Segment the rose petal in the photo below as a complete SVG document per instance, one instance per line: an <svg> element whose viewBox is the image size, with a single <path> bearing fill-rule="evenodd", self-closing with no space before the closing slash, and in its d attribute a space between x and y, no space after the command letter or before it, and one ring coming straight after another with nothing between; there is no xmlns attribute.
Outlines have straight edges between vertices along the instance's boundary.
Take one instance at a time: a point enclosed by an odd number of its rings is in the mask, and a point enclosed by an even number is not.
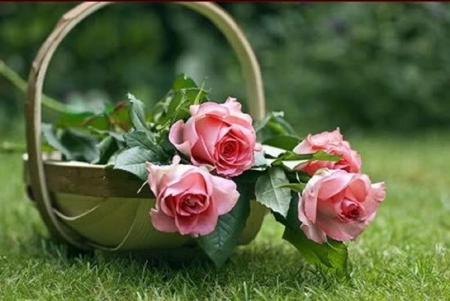
<svg viewBox="0 0 450 301"><path fill-rule="evenodd" d="M198 234L195 228L199 220L199 215L184 216L176 215L175 218L175 223L181 235L191 234Z"/></svg>
<svg viewBox="0 0 450 301"><path fill-rule="evenodd" d="M169 183L165 191L165 195L176 195L180 196L187 191L191 194L210 195L211 189L208 184L207 184L203 175L199 170L193 169L192 168L183 173L180 173L179 177L175 177L177 179Z"/></svg>
<svg viewBox="0 0 450 301"><path fill-rule="evenodd" d="M366 226L364 222L343 222L335 218L323 218L325 219L318 218L317 223L318 227L324 231L328 237L338 241L348 241L353 240L363 232Z"/></svg>
<svg viewBox="0 0 450 301"><path fill-rule="evenodd" d="M174 162L172 165L164 166L159 166L149 162L146 162L146 166L149 173L147 181L154 195L157 196L160 194L160 187L165 187L164 175L165 175L171 171L178 163L180 158L177 155L173 158ZM178 157L178 162L174 160L177 160L175 157Z"/></svg>
<svg viewBox="0 0 450 301"><path fill-rule="evenodd" d="M253 121L252 120L251 116L242 112L242 105L238 102L237 102L236 98L228 97L226 101L223 105L223 106L227 107L231 116L235 116L242 120L244 120L246 123L251 125Z"/></svg>
<svg viewBox="0 0 450 301"><path fill-rule="evenodd" d="M346 190L346 198L350 199L357 202L364 202L368 194L370 187L370 179L366 176L368 175L357 175L349 184L347 189Z"/></svg>
<svg viewBox="0 0 450 301"><path fill-rule="evenodd" d="M311 176L315 174L317 170L325 168L332 169L334 165L334 163L330 161L324 161L316 160L318 161L313 161L299 165L299 166L295 169L303 171L309 175Z"/></svg>
<svg viewBox="0 0 450 301"><path fill-rule="evenodd" d="M233 97L228 97L225 102L224 105L224 106L228 108L231 113L238 114L242 113L242 106L238 101L237 103L237 99Z"/></svg>
<svg viewBox="0 0 450 301"><path fill-rule="evenodd" d="M314 153L315 151L313 148L311 143L309 143L308 139L309 138L305 139L294 148L293 151L298 154L303 154ZM308 137L310 136L309 134Z"/></svg>
<svg viewBox="0 0 450 301"><path fill-rule="evenodd" d="M375 214L376 210L377 211L380 204L385 198L386 194L385 189L385 185L386 184L382 183L371 184L370 190L366 199L363 205L367 215L366 219L370 219L371 220L369 217Z"/></svg>
<svg viewBox="0 0 450 301"><path fill-rule="evenodd" d="M302 230L308 238L318 243L322 243L327 241L327 239L325 233L311 222L306 215L304 208L304 202L302 199L301 194L299 194L298 215L299 220L302 222L301 228Z"/></svg>
<svg viewBox="0 0 450 301"><path fill-rule="evenodd" d="M228 108L220 104L212 102L204 102L197 108L193 107L195 108L190 109L191 115L191 116L202 117L202 115L209 114L223 117L228 115L230 113L229 112Z"/></svg>
<svg viewBox="0 0 450 301"><path fill-rule="evenodd" d="M205 117L199 120L195 124L195 128L199 139L203 140L204 144L209 155L212 156L215 151L215 146L216 142L222 139L230 130L230 126L227 125L222 121L216 118Z"/></svg>
<svg viewBox="0 0 450 301"><path fill-rule="evenodd" d="M379 183L375 183L371 185L371 187L370 196L374 198L376 201L380 202L384 200L386 196L386 189L384 181Z"/></svg>
<svg viewBox="0 0 450 301"><path fill-rule="evenodd" d="M193 155L191 157L191 162L196 165L209 164L215 165L214 163L215 161L212 156L208 151L208 149L203 139L199 139L192 147L191 151Z"/></svg>
<svg viewBox="0 0 450 301"><path fill-rule="evenodd" d="M345 144L346 141L342 141L335 145L330 145L326 151L331 154L341 155L341 159L335 164L335 169L343 169L349 172L354 173L359 173L361 168L361 159L357 152L351 149L349 143Z"/></svg>
<svg viewBox="0 0 450 301"><path fill-rule="evenodd" d="M211 233L216 227L218 220L218 214L215 206L213 201L209 207L208 210L199 215L195 225L191 228L192 233L200 235L207 235Z"/></svg>
<svg viewBox="0 0 450 301"><path fill-rule="evenodd" d="M253 129L252 124L252 118L247 114L240 113L239 117L235 115L229 115L221 118L227 124L231 126L237 126L250 129Z"/></svg>
<svg viewBox="0 0 450 301"><path fill-rule="evenodd" d="M238 200L240 195L238 191L235 183L231 180L216 176L212 176L213 188L212 197L214 201L217 211L218 215L222 215L228 213L236 204Z"/></svg>
<svg viewBox="0 0 450 301"><path fill-rule="evenodd" d="M177 227L176 227L174 219L166 215L160 211L158 211L154 209L152 209L150 213L152 224L155 229L159 231L166 232L174 232L178 231Z"/></svg>
<svg viewBox="0 0 450 301"><path fill-rule="evenodd" d="M325 233L318 227L313 224L302 224L301 227L300 227L305 234L309 239L314 241L317 243L321 244L327 242L327 238Z"/></svg>
<svg viewBox="0 0 450 301"><path fill-rule="evenodd" d="M192 116L197 115L199 110L200 106L199 104L195 105L191 105L189 109L191 117Z"/></svg>
<svg viewBox="0 0 450 301"><path fill-rule="evenodd" d="M191 155L191 146L190 142L184 139L184 135L185 135L184 131L185 125L183 120L180 120L175 123L172 126L169 133L169 140L179 151L185 155L190 157Z"/></svg>
<svg viewBox="0 0 450 301"><path fill-rule="evenodd" d="M307 219L314 223L316 222L317 208L318 196L318 192L321 186L316 184L322 179L318 175L311 178L303 191L299 196L299 202L302 201L302 210L299 209L299 214L301 213L305 215Z"/></svg>
<svg viewBox="0 0 450 301"><path fill-rule="evenodd" d="M321 188L319 191L318 198L322 200L328 199L346 188L352 179L354 175L341 170L330 170L329 175L325 178L323 180Z"/></svg>
<svg viewBox="0 0 450 301"><path fill-rule="evenodd" d="M308 135L307 138L308 142L315 147L319 147L318 148L326 146L326 145L343 141L343 137L340 132L341 131L338 127L335 131L331 132L324 131L324 132L318 134L312 135Z"/></svg>
<svg viewBox="0 0 450 301"><path fill-rule="evenodd" d="M161 197L157 203L157 210L162 211L160 212L172 218L176 215L176 202L175 197L171 196L172 195L168 195L164 197Z"/></svg>

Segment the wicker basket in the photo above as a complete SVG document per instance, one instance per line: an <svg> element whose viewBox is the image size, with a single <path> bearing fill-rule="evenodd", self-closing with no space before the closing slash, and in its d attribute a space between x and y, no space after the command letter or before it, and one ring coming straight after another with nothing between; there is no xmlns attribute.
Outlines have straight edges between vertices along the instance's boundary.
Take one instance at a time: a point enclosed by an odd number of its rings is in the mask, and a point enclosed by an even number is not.
<svg viewBox="0 0 450 301"><path fill-rule="evenodd" d="M123 171L106 169L101 165L93 165L80 162L64 162L45 158L41 152L41 103L42 89L48 65L54 52L62 40L75 26L89 15L111 3L105 2L85 2L66 13L60 20L53 31L42 46L32 65L29 77L26 110L27 148L28 154L24 156L25 172L25 179L30 197L35 203L46 225L53 236L81 249L99 249L115 251L132 251L147 252L173 250L179 250L192 247L196 242L189 236L158 232L152 227L149 217L149 211L154 205L155 201L148 187L137 194L142 182ZM237 55L242 67L247 88L247 97L250 114L257 120L262 118L265 112L263 88L260 70L254 54L245 36L230 16L215 4L204 2L178 2L207 17L225 36ZM261 205L251 200L251 213L238 244L246 244L254 239L260 228L266 211Z"/></svg>

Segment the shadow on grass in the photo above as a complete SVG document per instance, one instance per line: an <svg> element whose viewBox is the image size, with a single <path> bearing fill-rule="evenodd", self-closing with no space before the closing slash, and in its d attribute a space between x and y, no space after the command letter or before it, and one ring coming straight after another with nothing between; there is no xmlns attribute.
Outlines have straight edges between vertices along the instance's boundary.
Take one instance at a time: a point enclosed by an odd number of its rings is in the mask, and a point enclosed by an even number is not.
<svg viewBox="0 0 450 301"><path fill-rule="evenodd" d="M69 269L81 271L87 267L96 270L96 277L116 277L125 285L135 286L148 285L156 285L169 286L174 292L186 286L203 293L217 288L221 289L245 284L269 290L273 288L279 293L285 293L291 291L303 291L308 288L324 290L330 290L341 285L352 286L352 283L347 280L337 278L303 262L297 251L286 244L278 244L274 245L258 241L244 247L239 247L234 254L221 269L217 269L201 251L193 248L186 254L180 254L168 252L163 256L149 258L143 254L117 253L101 251L81 251L53 239L36 236L27 242L28 247L35 249L32 255L52 264L54 269Z"/></svg>

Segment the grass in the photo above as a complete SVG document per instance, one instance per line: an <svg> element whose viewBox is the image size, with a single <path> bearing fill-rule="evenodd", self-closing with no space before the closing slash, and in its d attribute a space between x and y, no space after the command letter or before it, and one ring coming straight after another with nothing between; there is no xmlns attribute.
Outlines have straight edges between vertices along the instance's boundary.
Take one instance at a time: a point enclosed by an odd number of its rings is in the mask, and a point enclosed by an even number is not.
<svg viewBox="0 0 450 301"><path fill-rule="evenodd" d="M377 218L362 236L349 246L352 278L350 282L340 282L303 263L300 255L286 242L281 241L282 230L268 217L256 240L246 247L240 248L220 273L208 262L196 261L181 266L159 261L150 261L101 253L93 255L73 255L68 248L49 239L37 212L26 200L23 188L20 154L0 154L0 300L40 299L48 300L249 300L450 300L450 178L446 175L449 169L450 133L425 133L414 137L400 137L382 135L360 136L351 138L353 146L363 155L363 169L375 181L386 181L388 189L388 197L379 210Z"/></svg>

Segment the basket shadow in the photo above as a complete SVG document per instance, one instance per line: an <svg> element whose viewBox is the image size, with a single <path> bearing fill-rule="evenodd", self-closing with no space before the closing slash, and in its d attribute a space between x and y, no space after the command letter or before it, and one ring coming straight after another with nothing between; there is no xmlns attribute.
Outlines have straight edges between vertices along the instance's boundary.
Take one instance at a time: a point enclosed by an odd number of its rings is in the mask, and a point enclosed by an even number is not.
<svg viewBox="0 0 450 301"><path fill-rule="evenodd" d="M63 268L68 265L76 268L88 265L95 266L99 269L110 269L120 271L119 276L127 281L129 285L141 285L150 274L152 279L157 279L165 283L172 283L176 279L188 282L190 286L199 288L212 287L225 287L234 284L238 285L251 282L259 286L268 288L279 284L285 291L302 290L306 287L319 287L329 290L343 282L303 262L300 255L294 249L282 244L254 243L244 247L239 247L222 268L217 269L204 254L195 248L184 254L177 252L167 252L155 256L124 252L120 253L100 251L85 251L73 248L51 238L41 238L39 244L46 246L45 258L54 262L55 257L61 260L56 261ZM201 282L193 282L192 279L201 279Z"/></svg>

